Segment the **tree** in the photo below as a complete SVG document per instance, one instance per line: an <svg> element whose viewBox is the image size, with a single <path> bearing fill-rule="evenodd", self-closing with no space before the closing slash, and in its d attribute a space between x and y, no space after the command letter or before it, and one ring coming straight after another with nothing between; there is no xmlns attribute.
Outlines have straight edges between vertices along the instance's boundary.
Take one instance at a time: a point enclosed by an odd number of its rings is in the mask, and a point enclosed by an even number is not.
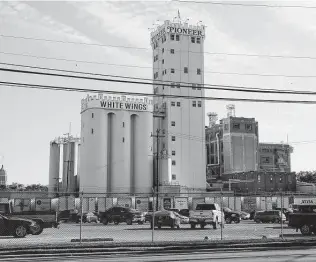
<svg viewBox="0 0 316 262"><path fill-rule="evenodd" d="M301 171L296 174L297 180L297 181L301 182L312 183L316 184L316 171Z"/></svg>

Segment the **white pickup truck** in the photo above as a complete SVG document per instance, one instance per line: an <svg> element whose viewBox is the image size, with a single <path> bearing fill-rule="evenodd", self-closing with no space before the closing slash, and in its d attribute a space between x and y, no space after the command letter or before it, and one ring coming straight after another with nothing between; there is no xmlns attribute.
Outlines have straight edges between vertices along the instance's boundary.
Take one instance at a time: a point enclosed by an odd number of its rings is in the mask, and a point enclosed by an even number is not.
<svg viewBox="0 0 316 262"><path fill-rule="evenodd" d="M192 230L193 229L195 228L198 223L202 229L206 226L205 225L209 224L213 226L213 229L216 229L219 224L224 225L224 216L219 205L215 203L213 204L208 204L202 203L197 205L195 209L196 210L191 210L189 214L189 222L191 226Z"/></svg>

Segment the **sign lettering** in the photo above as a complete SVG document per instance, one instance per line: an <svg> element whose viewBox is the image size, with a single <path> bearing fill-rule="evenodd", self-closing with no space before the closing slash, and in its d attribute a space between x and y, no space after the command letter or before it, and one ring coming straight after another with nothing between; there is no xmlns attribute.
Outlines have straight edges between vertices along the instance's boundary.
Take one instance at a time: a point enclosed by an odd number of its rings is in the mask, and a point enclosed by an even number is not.
<svg viewBox="0 0 316 262"><path fill-rule="evenodd" d="M100 101L100 105L102 108L113 109L133 110L138 111L144 111L148 110L148 108L147 104L141 103L122 102L105 101Z"/></svg>

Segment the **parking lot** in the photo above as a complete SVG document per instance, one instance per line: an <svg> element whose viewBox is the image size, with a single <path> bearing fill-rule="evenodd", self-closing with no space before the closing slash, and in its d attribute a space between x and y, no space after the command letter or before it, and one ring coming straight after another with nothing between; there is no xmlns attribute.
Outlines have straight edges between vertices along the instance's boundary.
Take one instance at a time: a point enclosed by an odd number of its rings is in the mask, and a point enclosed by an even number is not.
<svg viewBox="0 0 316 262"><path fill-rule="evenodd" d="M141 225L134 224L132 225L127 225L124 223L117 225L112 224L104 225L100 223L82 224L82 238L112 238L116 242L123 242L152 241L152 232L149 223ZM80 233L80 224L72 223L62 223L59 229L45 229L41 235L27 235L26 238L18 239L11 237L0 237L0 245L9 245L33 243L69 243L73 239L79 239ZM281 230L281 224L257 224L252 221L242 221L238 224L226 224L222 231L223 240L261 239L264 236L271 238L279 237ZM154 241L194 241L203 240L206 236L211 240L221 240L221 228L215 230L208 226L203 229L197 228L192 230L189 225L181 225L180 229L163 228L154 230ZM300 232L296 232L285 224L283 229L284 234L296 234L300 237Z"/></svg>

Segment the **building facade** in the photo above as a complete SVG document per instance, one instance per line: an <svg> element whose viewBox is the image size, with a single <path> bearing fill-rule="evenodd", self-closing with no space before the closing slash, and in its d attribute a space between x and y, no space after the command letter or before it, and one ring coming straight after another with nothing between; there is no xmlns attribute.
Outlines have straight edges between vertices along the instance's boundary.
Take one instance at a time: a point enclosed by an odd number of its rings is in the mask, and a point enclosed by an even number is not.
<svg viewBox="0 0 316 262"><path fill-rule="evenodd" d="M296 174L293 172L271 172L255 171L253 172L246 172L231 174L223 174L222 179L228 183L224 184L227 189L230 183L231 190L237 193L251 193L274 192L296 192Z"/></svg>
<svg viewBox="0 0 316 262"><path fill-rule="evenodd" d="M188 188L192 188L205 191L206 187L205 152L205 145L204 141L205 133L205 103L203 98L205 94L203 86L204 84L204 50L205 28L203 25L190 25L187 23L183 23L179 20L175 22L166 21L151 33L151 44L153 51L153 70L154 100L154 114L153 133L160 130L159 142L154 138L154 153L159 155L156 165L158 165L158 182L159 186L164 186L177 185ZM173 95L188 98L192 97L192 99L187 99L176 97L172 97Z"/></svg>
<svg viewBox="0 0 316 262"><path fill-rule="evenodd" d="M101 94L93 96L88 96L82 100L81 109L81 135L79 175L80 190L87 194L103 193L125 193L129 194L146 193L151 193L153 184L153 150L152 146L153 106L152 99L145 97L139 97L110 95L104 96Z"/></svg>
<svg viewBox="0 0 316 262"><path fill-rule="evenodd" d="M236 117L231 109L235 109L231 105L227 117L220 120L218 124L214 121L214 117L217 114L211 113L207 115L210 117L210 124L206 129L206 145L207 159L208 175L214 177L219 177L223 174L252 171L258 170L258 122L253 118Z"/></svg>
<svg viewBox="0 0 316 262"><path fill-rule="evenodd" d="M264 143L260 143L259 146L259 169L268 172L291 172L291 153L293 153L293 147L287 144Z"/></svg>
<svg viewBox="0 0 316 262"><path fill-rule="evenodd" d="M0 169L0 186L6 186L7 184L7 173L3 166L3 164Z"/></svg>

